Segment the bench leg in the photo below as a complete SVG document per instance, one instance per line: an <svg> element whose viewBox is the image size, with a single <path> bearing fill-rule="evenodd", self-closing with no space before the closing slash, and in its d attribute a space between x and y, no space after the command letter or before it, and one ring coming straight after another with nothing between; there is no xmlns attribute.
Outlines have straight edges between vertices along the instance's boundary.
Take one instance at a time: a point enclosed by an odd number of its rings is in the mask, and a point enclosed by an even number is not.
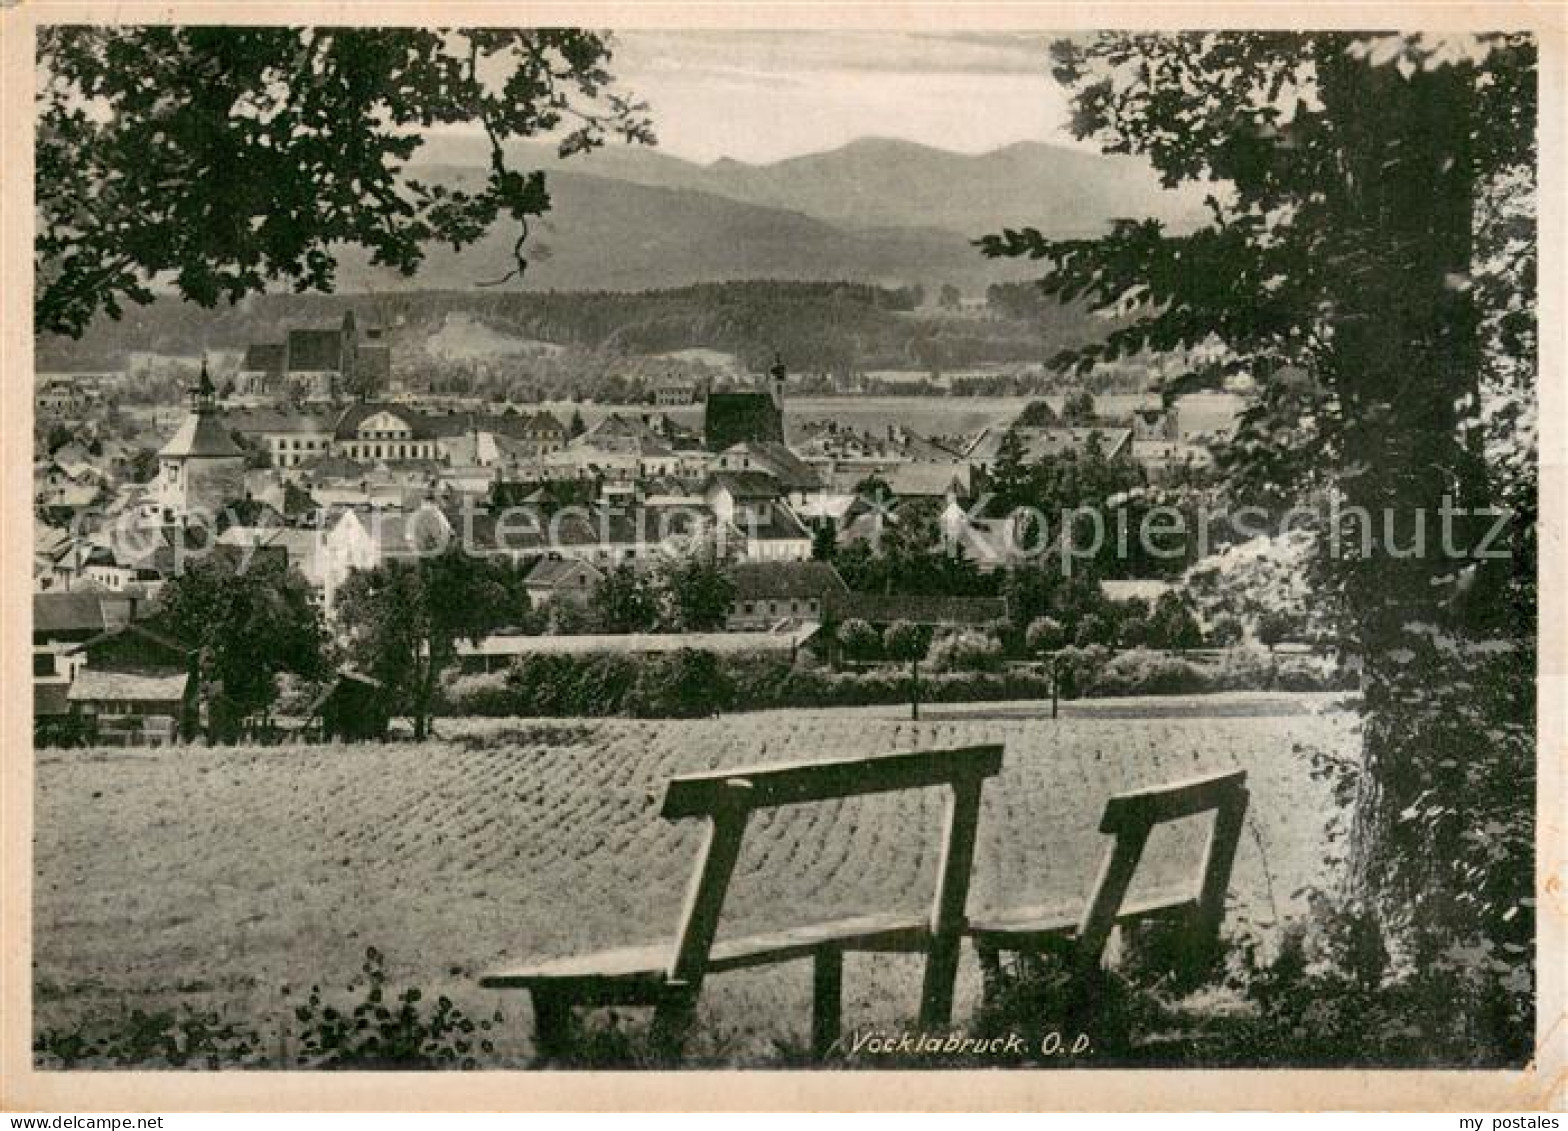
<svg viewBox="0 0 1568 1131"><path fill-rule="evenodd" d="M982 975L982 1005L989 1006L997 1002L1004 988L1004 976L999 948L991 943L976 943L976 951Z"/></svg>
<svg viewBox="0 0 1568 1131"><path fill-rule="evenodd" d="M558 992L536 986L531 992L534 1014L536 1056L546 1060L557 1060L567 1055L571 1043L572 1003L570 998Z"/></svg>
<svg viewBox="0 0 1568 1131"><path fill-rule="evenodd" d="M922 1029L933 1031L946 1028L950 1023L958 964L960 956L961 938L954 936L942 937L932 938L927 958L919 1018Z"/></svg>
<svg viewBox="0 0 1568 1131"><path fill-rule="evenodd" d="M824 1060L839 1041L841 1020L843 952L836 947L826 947L815 952L813 986L812 1051L815 1060Z"/></svg>
<svg viewBox="0 0 1568 1131"><path fill-rule="evenodd" d="M650 1041L655 1054L661 1058L672 1062L680 1059L694 1020L696 1003L696 993L679 992L670 994L656 1005L650 1033Z"/></svg>

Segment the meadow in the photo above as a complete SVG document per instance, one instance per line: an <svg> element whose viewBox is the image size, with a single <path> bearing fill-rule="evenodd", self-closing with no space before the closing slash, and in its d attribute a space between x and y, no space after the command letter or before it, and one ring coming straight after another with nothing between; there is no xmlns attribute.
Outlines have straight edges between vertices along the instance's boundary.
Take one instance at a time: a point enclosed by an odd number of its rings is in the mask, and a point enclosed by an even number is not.
<svg viewBox="0 0 1568 1131"><path fill-rule="evenodd" d="M953 705L916 724L889 708L774 712L690 721L442 720L439 740L379 745L38 751L36 758L34 937L35 1026L61 1027L91 1011L190 1005L218 1010L274 1037L311 984L344 997L369 945L384 951L393 985L416 984L477 1014L505 1013L498 1062L520 1064L529 1056L527 995L479 990L474 977L493 965L670 937L701 831L696 823L667 824L656 815L664 781L673 774L745 764L990 742L1006 744L1004 771L986 787L970 912L1028 903L1082 901L1103 846L1095 827L1104 798L1119 791L1239 766L1248 770L1254 800L1232 883L1228 929L1266 934L1300 905L1298 889L1327 879L1322 829L1332 803L1312 772L1312 750L1345 754L1355 749L1356 717L1327 695L1261 697L1203 715L1182 704L1042 718L1037 705ZM758 817L738 867L720 935L787 926L815 917L922 908L930 896L942 796L926 791L775 811ZM775 1040L801 1041L809 1026L809 966L800 963L716 977L705 992L696 1055L736 1062L767 1055ZM851 956L845 971L845 1025L899 1024L914 1013L920 963L911 957ZM1196 829L1172 828L1153 844L1139 888L1161 886L1195 866ZM957 1017L974 1008L979 980L972 955L961 966Z"/></svg>

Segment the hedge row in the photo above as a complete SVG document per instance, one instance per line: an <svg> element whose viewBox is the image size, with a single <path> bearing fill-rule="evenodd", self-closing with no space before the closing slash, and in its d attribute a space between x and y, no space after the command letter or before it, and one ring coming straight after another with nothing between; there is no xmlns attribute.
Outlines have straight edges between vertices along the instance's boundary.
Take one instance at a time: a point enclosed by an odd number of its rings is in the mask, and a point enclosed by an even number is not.
<svg viewBox="0 0 1568 1131"><path fill-rule="evenodd" d="M794 662L774 656L728 657L722 662L710 652L687 649L665 656L636 658L615 654L526 656L505 672L455 677L445 685L445 709L449 714L500 717L698 717L726 711L898 704L910 700L910 676L906 667L886 666L863 672L832 671L805 660ZM1100 697L1159 694L1196 694L1232 690L1319 690L1344 686L1344 680L1328 666L1282 670L1267 653L1233 652L1217 663L1200 663L1170 654L1138 649L1117 653L1096 646L1062 651L1063 695ZM1044 663L995 671L920 673L920 698L925 702L950 703L1050 698L1052 688L1050 671Z"/></svg>

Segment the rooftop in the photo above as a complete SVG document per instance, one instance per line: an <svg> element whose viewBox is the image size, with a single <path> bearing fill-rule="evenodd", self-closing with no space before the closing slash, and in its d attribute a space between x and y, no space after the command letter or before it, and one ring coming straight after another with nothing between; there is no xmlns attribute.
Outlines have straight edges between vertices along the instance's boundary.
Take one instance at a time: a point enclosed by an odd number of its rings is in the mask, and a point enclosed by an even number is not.
<svg viewBox="0 0 1568 1131"><path fill-rule="evenodd" d="M158 453L161 458L243 458L243 450L235 442L219 416L211 411L193 411L187 415L174 435Z"/></svg>
<svg viewBox="0 0 1568 1131"><path fill-rule="evenodd" d="M150 674L95 670L87 668L78 672L67 695L68 701L155 702L159 703L178 702L184 698L189 678L188 673Z"/></svg>
<svg viewBox="0 0 1568 1131"><path fill-rule="evenodd" d="M989 624L1006 617L1006 604L1003 598L919 596L895 594L891 595L851 592L833 602L833 610L841 620L861 619L880 624L904 621L930 625L975 626Z"/></svg>
<svg viewBox="0 0 1568 1131"><path fill-rule="evenodd" d="M503 657L533 654L558 654L577 655L601 653L644 654L668 653L689 649L701 650L723 655L741 655L760 652L791 651L814 636L820 625L807 623L787 632L737 632L638 634L591 634L550 636L494 635L483 639L476 645L463 640L458 643L458 655Z"/></svg>
<svg viewBox="0 0 1568 1131"><path fill-rule="evenodd" d="M827 562L809 561L805 562L751 562L739 563L730 568L730 574L736 585L736 598L742 600L785 598L827 597L833 594L848 595L848 588L834 567Z"/></svg>
<svg viewBox="0 0 1568 1131"><path fill-rule="evenodd" d="M710 475L705 486L725 489L737 498L748 499L775 499L781 492L781 483L775 476L765 471L746 470L742 471L717 471Z"/></svg>
<svg viewBox="0 0 1568 1131"><path fill-rule="evenodd" d="M726 392L709 394L706 400L703 432L709 450L721 451L741 442L759 440L784 441L783 413L768 392Z"/></svg>

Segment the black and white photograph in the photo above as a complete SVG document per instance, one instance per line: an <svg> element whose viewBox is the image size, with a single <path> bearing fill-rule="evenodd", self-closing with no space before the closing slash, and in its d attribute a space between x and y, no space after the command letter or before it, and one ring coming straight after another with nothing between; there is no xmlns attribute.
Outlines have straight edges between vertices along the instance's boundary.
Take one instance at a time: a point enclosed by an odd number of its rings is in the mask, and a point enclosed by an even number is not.
<svg viewBox="0 0 1568 1131"><path fill-rule="evenodd" d="M1187 1070L1484 1070L1512 1073L1521 1111L1552 1102L1541 950L1537 836L1562 806L1538 790L1538 209L1543 39L1527 19L1425 31L1409 17L1314 29L935 26L685 27L616 20L348 22L29 17L31 206L8 213L31 247L30 371L7 369L11 465L30 459L31 582L7 575L9 644L31 623L31 738L25 862L28 1066L60 1096L100 1075L347 1071L577 1073ZM7 686L19 736L26 692Z"/></svg>

